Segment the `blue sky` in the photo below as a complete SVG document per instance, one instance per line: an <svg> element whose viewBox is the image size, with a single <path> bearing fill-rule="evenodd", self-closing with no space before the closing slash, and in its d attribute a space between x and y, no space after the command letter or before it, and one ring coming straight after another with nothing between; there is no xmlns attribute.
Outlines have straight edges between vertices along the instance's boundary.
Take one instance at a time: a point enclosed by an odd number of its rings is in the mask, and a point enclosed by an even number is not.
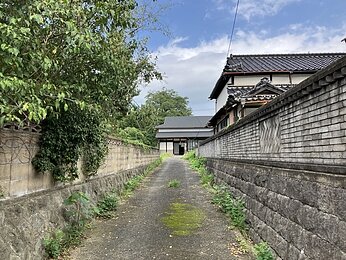
<svg viewBox="0 0 346 260"><path fill-rule="evenodd" d="M148 91L156 91L163 87L176 90L180 95L188 97L194 115L214 115L214 102L207 99L219 77L226 60L230 34L232 29L236 0L157 0L162 5L170 5L168 9L161 13L160 21L170 30L169 38L160 33L150 33L149 48L157 58L158 69L164 74L164 81L155 81L142 88L140 96L135 99L137 103L142 103ZM231 54L292 53L323 52L346 52L346 44L340 41L346 37L346 0L240 0L238 15L232 45Z"/></svg>

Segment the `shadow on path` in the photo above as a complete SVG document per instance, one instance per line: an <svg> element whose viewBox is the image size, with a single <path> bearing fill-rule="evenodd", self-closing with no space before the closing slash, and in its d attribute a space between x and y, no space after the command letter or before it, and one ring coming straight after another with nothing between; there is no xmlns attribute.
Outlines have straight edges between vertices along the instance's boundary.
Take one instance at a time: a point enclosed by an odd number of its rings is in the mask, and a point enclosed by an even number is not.
<svg viewBox="0 0 346 260"><path fill-rule="evenodd" d="M240 256L232 256L230 248L231 243L236 243L235 232L228 228L228 223L224 215L216 210L210 202L210 194L200 186L198 175L190 170L186 162L176 156L166 160L159 171L148 177L140 189L136 191L134 195L118 208L118 218L104 221L97 221L87 235L89 238L83 241L82 245L71 252L71 259L81 260L92 259L188 259L252 259L252 257L244 255ZM193 228L186 233L178 233L166 226L164 219L174 211L174 205L187 205L186 207L195 209L197 213L190 213L186 216L198 214L198 220L197 227ZM169 180L180 180L180 186L176 188L168 187ZM184 215L178 222L185 218Z"/></svg>

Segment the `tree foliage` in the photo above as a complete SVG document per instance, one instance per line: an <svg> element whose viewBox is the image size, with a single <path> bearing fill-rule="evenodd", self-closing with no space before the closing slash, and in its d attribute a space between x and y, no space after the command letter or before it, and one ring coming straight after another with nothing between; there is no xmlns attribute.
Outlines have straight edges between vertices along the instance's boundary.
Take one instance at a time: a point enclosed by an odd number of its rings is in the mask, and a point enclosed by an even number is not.
<svg viewBox="0 0 346 260"><path fill-rule="evenodd" d="M177 92L171 89L165 89L165 88L159 91L149 93L146 97L146 101L142 106L138 107L133 107L125 118L121 122L119 127L123 129L127 127L131 127L136 128L142 132L144 136L142 139L148 145L155 146L157 142L155 137L156 133L156 127L164 122L164 118L170 116L188 116L192 114L192 110L188 105L188 98L180 96Z"/></svg>
<svg viewBox="0 0 346 260"><path fill-rule="evenodd" d="M165 89L165 88L161 90L156 92L150 92L146 97L145 107L150 107L156 114L159 120L159 121L163 122L164 118L168 116L183 116L192 114L192 110L188 106L188 98L180 96L177 92L171 89Z"/></svg>
<svg viewBox="0 0 346 260"><path fill-rule="evenodd" d="M137 84L139 80L148 81L155 77L160 77L152 61L143 41L139 40L136 34L143 22L137 11L138 5L135 0L35 0L28 1L15 0L3 0L0 4L0 89L1 93L0 106L0 126L9 121L24 124L31 122L39 123L50 113L58 113L62 107L65 111L73 102L82 108L86 105L96 107L108 116L113 117L124 110L137 92Z"/></svg>
<svg viewBox="0 0 346 260"><path fill-rule="evenodd" d="M129 104L138 92L137 87L140 82L148 82L152 79L161 77L146 47L146 41L138 36L139 30L155 19L137 3L144 1L128 0L1 0L0 8L0 127L7 123L20 125L41 124L43 128L40 151L32 163L41 172L51 171L56 180L70 181L77 177L77 160L83 155L85 164L84 169L88 175L95 174L105 154L104 122L113 120L126 112Z"/></svg>
<svg viewBox="0 0 346 260"><path fill-rule="evenodd" d="M125 141L126 141L132 144L137 144L139 145L148 144L148 141L145 135L140 129L133 127L126 127L123 129L119 129L117 133L117 135Z"/></svg>

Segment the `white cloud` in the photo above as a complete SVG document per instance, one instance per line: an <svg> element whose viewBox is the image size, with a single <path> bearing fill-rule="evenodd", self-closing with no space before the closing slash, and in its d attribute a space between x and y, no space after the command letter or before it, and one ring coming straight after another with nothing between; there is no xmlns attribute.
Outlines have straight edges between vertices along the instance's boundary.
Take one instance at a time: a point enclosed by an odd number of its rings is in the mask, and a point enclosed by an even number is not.
<svg viewBox="0 0 346 260"><path fill-rule="evenodd" d="M276 53L285 53L330 52L346 52L346 45L340 42L346 30L346 24L340 28L334 29L319 26L311 27L305 27L301 25L294 24L287 27L282 34L271 36L266 33L258 33L253 31L247 32L241 30L236 33L235 40L232 45L232 51L235 53L249 54Z"/></svg>
<svg viewBox="0 0 346 260"><path fill-rule="evenodd" d="M225 65L228 40L226 36L207 42L201 42L198 46L191 48L185 48L178 45L183 42L184 38L178 38L171 41L165 46L161 46L155 54L158 58L157 63L160 71L164 73L165 77L163 82L155 81L151 83L148 87L143 88L140 96L136 98L136 102L141 103L144 101L144 96L150 91L156 91L164 87L176 90L179 95L188 97L191 108L192 107L194 115L213 115L214 111L214 102L207 99L222 71L223 66Z"/></svg>
<svg viewBox="0 0 346 260"><path fill-rule="evenodd" d="M242 16L247 20L249 20L253 17L264 16L268 16L268 15L272 16L278 13L282 9L286 6L292 3L302 1L300 0L241 0L239 4L238 13ZM229 10L234 13L235 9L235 5L237 2L237 0L233 0L231 3L229 0L214 0L217 10Z"/></svg>
<svg viewBox="0 0 346 260"><path fill-rule="evenodd" d="M158 58L158 67L166 76L163 82L154 81L143 90L140 96L136 98L137 102L142 103L147 92L158 90L164 87L176 90L180 95L188 97L192 108L195 115L212 115L214 112L214 103L207 100L215 84L221 73L226 61L226 54L228 46L228 40L227 36L223 36L208 42L201 42L196 47L187 48L181 46L185 38L178 38L172 41L165 46L161 46L155 54ZM331 29L324 27L311 27L307 28L301 25L290 25L280 34L272 36L264 31L259 33L252 31L239 31L236 33L232 47L232 54L253 54L276 53L296 53L319 52L346 52L346 44L339 41L345 37L346 25L336 29Z"/></svg>

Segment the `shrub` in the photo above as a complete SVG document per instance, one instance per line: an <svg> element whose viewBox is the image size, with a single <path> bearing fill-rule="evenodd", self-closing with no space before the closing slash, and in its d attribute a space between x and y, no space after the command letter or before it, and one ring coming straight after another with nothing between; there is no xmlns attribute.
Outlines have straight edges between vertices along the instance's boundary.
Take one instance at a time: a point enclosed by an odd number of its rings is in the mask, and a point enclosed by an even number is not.
<svg viewBox="0 0 346 260"><path fill-rule="evenodd" d="M45 249L46 256L49 258L57 259L61 253L63 249L65 235L63 231L59 229L58 229L49 237L48 237L43 240L43 244Z"/></svg>

